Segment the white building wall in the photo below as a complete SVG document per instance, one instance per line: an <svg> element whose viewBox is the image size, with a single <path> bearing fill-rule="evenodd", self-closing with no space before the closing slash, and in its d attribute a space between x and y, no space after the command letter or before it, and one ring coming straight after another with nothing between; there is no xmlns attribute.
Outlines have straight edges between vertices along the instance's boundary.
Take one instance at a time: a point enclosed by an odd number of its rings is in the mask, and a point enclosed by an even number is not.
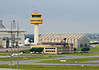
<svg viewBox="0 0 99 70"><path fill-rule="evenodd" d="M11 38L11 32L11 31L0 31L0 39L2 42L3 47L6 48L6 40L3 39L6 38ZM19 33L18 38L20 38L20 40L18 40L19 43L24 44L24 41L25 37L24 36L25 32L23 31L21 32L20 30ZM17 37L17 32L15 31L13 32L12 32L13 36L14 34L16 39ZM9 46L11 46L11 40L9 40Z"/></svg>
<svg viewBox="0 0 99 70"><path fill-rule="evenodd" d="M68 33L70 34L63 33L65 34L62 34L58 33L60 34L56 33L50 33L46 34L41 34L40 39L41 44L43 42L61 42L64 38L68 38L66 39L66 43L72 43L74 48L79 48L81 43L83 44L87 43L88 45L88 39L84 34L78 33L79 34L75 33L70 33L72 34Z"/></svg>

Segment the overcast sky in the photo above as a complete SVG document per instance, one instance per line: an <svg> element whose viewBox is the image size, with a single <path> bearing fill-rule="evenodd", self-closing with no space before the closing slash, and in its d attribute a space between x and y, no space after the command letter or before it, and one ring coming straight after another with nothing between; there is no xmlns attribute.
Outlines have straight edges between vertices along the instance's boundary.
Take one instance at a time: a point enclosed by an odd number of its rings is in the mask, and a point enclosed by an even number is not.
<svg viewBox="0 0 99 70"><path fill-rule="evenodd" d="M30 33L30 32L33 33L33 25L29 23L29 19L31 18L31 13L32 15L33 10L39 10L42 15L43 15L42 17L44 20L43 24L39 26L40 30L40 33L53 32L62 32L60 33L65 32L88 32L99 33L99 0L0 0L0 19L2 19L4 20L4 24L9 27L10 21L11 23L11 19L16 19L16 22L20 24L20 29L24 29Z"/></svg>

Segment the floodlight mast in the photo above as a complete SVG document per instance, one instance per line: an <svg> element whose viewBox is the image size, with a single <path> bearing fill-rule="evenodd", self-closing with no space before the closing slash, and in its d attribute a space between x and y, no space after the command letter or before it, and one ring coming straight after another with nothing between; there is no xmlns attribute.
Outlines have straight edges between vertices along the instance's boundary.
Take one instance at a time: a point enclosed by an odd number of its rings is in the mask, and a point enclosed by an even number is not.
<svg viewBox="0 0 99 70"><path fill-rule="evenodd" d="M19 58L18 60L19 56L19 48L20 48L18 44L19 32L19 24L17 22L17 37L16 44L18 56L17 59L17 70L19 70Z"/></svg>
<svg viewBox="0 0 99 70"><path fill-rule="evenodd" d="M18 61L19 55L19 47L18 43L19 33L19 24L17 24L17 28L15 32L17 37L15 40L15 36L14 38L13 35L13 29L16 28L16 24L14 19L12 23L11 21L11 48L10 46L11 50L11 51L10 55L12 59L13 55L13 50L15 41L16 40L16 45L18 57L17 55L17 70L19 70L19 59ZM11 65L10 64L11 68L12 70L13 68L13 63L11 59ZM14 26L15 26L15 27L14 28Z"/></svg>
<svg viewBox="0 0 99 70"><path fill-rule="evenodd" d="M14 57L12 56L13 52L12 45L13 47L12 40L12 31L13 33L12 29L12 25L13 23L11 21L11 39L10 37L11 41L10 49L11 47L10 51L11 53L10 54L10 58ZM13 69L13 63L11 59L10 64L11 69Z"/></svg>

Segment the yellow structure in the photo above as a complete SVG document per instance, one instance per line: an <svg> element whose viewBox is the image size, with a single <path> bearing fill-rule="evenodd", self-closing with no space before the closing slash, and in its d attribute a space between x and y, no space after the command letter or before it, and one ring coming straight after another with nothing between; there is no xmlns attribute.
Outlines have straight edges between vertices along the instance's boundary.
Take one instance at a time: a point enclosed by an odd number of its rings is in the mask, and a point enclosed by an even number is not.
<svg viewBox="0 0 99 70"><path fill-rule="evenodd" d="M64 45L52 45L48 44L46 45L42 44L44 45L31 45L31 48L43 48L43 53L46 54L60 54L69 53L73 53L74 51L73 52L74 48L73 50L72 45L68 44L70 45L66 45L67 47L62 46Z"/></svg>
<svg viewBox="0 0 99 70"><path fill-rule="evenodd" d="M39 13L37 12L39 11L34 11L34 13L32 13L32 18L30 19L30 23L33 24L42 24L42 20L44 20L40 17L43 16Z"/></svg>
<svg viewBox="0 0 99 70"><path fill-rule="evenodd" d="M39 35L38 37L39 33L39 24L42 24L43 20L41 17L42 15L39 13L38 13L37 9L36 12L35 10L33 14L32 12L32 18L30 19L30 23L33 24L34 24L34 43L37 44L39 40Z"/></svg>

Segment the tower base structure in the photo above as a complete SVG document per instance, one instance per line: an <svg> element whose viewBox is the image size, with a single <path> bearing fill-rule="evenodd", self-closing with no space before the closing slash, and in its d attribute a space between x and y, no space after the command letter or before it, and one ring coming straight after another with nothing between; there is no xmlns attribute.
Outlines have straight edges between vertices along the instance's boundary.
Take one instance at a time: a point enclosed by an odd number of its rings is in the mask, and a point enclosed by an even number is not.
<svg viewBox="0 0 99 70"><path fill-rule="evenodd" d="M39 24L34 24L34 44L37 44L39 40Z"/></svg>

